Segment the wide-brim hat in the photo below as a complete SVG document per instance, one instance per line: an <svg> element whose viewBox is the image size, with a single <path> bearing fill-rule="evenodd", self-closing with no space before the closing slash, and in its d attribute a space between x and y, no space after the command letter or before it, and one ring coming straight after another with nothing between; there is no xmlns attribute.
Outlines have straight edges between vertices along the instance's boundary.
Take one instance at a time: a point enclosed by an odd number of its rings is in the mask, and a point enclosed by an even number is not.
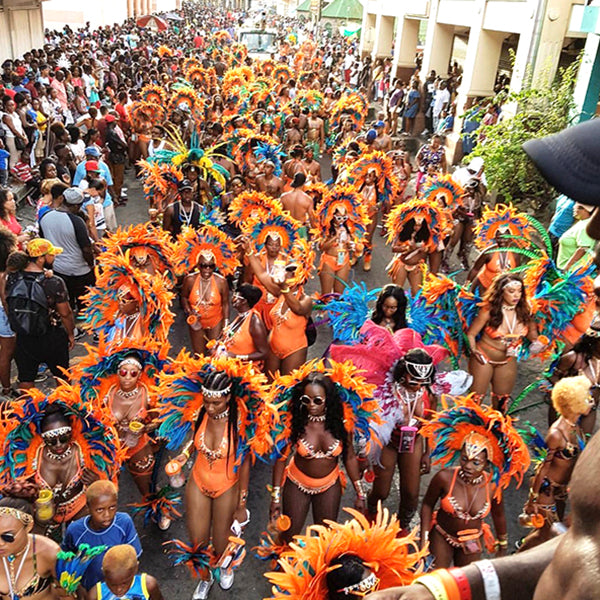
<svg viewBox="0 0 600 600"><path fill-rule="evenodd" d="M544 178L561 193L578 202L589 205L600 206L600 119L595 119L566 129L558 133L543 138L527 141L522 147L534 163Z"/></svg>

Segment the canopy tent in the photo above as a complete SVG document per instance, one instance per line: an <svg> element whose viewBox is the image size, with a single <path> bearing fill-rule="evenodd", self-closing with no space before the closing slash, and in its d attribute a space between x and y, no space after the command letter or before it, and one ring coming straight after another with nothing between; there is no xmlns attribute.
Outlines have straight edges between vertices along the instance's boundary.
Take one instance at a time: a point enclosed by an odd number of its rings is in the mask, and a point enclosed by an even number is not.
<svg viewBox="0 0 600 600"><path fill-rule="evenodd" d="M359 0L333 0L327 7L322 10L321 14L321 18L328 18L349 20L362 22L363 12L363 6Z"/></svg>

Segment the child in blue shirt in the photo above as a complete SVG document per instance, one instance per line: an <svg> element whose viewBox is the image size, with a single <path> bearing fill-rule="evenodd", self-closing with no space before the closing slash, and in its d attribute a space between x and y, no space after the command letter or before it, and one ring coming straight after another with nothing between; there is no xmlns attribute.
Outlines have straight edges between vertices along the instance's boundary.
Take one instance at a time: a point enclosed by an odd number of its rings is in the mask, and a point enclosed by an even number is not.
<svg viewBox="0 0 600 600"><path fill-rule="evenodd" d="M107 546L107 549L114 546L125 544L131 545L139 558L142 552L141 544L132 519L127 513L117 512L117 491L115 486L112 482L105 480L94 481L87 489L86 494L89 515L76 520L69 524L62 543L63 550L74 551L83 543L93 546ZM82 578L82 586L89 591L98 582L103 580L102 565L104 554L100 554L91 560Z"/></svg>
<svg viewBox="0 0 600 600"><path fill-rule="evenodd" d="M119 545L111 548L107 551L103 559L102 566L104 581L98 583L89 593L88 600L164 600L157 581L154 577L145 573L138 574L139 565L136 554L136 550L130 545Z"/></svg>

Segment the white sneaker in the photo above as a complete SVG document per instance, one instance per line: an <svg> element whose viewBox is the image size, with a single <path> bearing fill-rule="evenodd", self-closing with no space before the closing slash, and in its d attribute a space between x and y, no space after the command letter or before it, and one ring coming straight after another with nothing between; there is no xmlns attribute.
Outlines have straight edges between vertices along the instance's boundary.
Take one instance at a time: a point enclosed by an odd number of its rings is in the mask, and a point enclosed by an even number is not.
<svg viewBox="0 0 600 600"><path fill-rule="evenodd" d="M234 580L234 569L227 569L221 568L220 571L219 586L224 590L228 590L232 587Z"/></svg>
<svg viewBox="0 0 600 600"><path fill-rule="evenodd" d="M214 580L211 573L210 580L200 580L193 594L193 600L206 600L208 596L210 590L214 582Z"/></svg>
<svg viewBox="0 0 600 600"><path fill-rule="evenodd" d="M159 519L158 526L160 530L165 531L169 529L171 525L172 521L172 520L165 516L163 516Z"/></svg>

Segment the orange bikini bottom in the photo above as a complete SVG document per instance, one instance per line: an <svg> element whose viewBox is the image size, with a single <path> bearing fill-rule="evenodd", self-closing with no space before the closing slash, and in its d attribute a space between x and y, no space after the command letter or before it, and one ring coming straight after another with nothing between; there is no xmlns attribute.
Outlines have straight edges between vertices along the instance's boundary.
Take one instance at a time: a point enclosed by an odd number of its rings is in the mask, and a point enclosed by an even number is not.
<svg viewBox="0 0 600 600"><path fill-rule="evenodd" d="M319 268L319 272L321 272L325 266L329 267L333 272L337 272L341 270L349 265L350 261L348 253L345 253L345 259L342 264L338 264L337 257L333 256L323 253L321 256Z"/></svg>
<svg viewBox="0 0 600 600"><path fill-rule="evenodd" d="M298 487L303 492L310 495L314 495L322 493L335 485L339 480L343 487L345 487L345 478L338 465L326 476L321 478L314 478L307 475L298 468L295 463L294 457L292 457L284 472L284 483L288 479Z"/></svg>

